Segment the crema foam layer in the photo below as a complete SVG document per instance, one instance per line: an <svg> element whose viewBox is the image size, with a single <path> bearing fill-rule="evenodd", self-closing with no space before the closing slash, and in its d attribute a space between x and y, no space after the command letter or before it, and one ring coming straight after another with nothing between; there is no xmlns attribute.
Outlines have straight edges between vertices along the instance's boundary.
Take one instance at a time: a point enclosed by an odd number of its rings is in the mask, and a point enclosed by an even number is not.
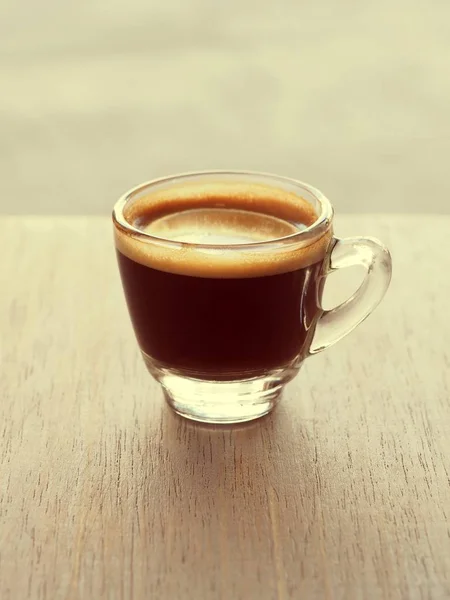
<svg viewBox="0 0 450 600"><path fill-rule="evenodd" d="M164 271L192 276L218 278L243 278L276 274L306 267L323 259L331 241L331 229L315 238L292 240L289 244L277 241L300 232L314 223L319 218L312 205L306 200L291 192L259 184L233 183L214 184L210 183L190 184L154 191L131 201L124 211L124 217L129 224L152 237L142 237L115 225L115 236L117 249L132 260L149 267ZM267 246L254 246L262 242L275 242Z"/></svg>

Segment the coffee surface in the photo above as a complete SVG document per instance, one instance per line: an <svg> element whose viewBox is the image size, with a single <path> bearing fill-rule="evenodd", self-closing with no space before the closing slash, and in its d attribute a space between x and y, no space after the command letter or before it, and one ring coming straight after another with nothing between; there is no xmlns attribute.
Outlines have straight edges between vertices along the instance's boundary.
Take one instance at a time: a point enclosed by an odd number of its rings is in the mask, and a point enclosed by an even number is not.
<svg viewBox="0 0 450 600"><path fill-rule="evenodd" d="M259 213L236 209L218 208L198 208L167 215L150 222L141 221L138 228L147 233L169 240L197 244L228 245L235 245L268 241L292 235L305 226L292 224L275 217Z"/></svg>
<svg viewBox="0 0 450 600"><path fill-rule="evenodd" d="M178 190L162 190L137 199L124 211L125 218L143 237L134 236L124 229L116 228L116 246L121 253L141 264L164 271L193 276L231 278L252 277L286 272L318 262L325 254L331 238L331 230L315 238L301 239L291 244L275 243L283 238L289 238L311 226L319 218L312 205L302 198L292 193L265 186L226 184L219 186L184 186ZM271 246L255 252L251 245L247 247L242 245L273 241ZM195 244L216 246L216 248L195 247ZM226 245L230 250L220 249Z"/></svg>

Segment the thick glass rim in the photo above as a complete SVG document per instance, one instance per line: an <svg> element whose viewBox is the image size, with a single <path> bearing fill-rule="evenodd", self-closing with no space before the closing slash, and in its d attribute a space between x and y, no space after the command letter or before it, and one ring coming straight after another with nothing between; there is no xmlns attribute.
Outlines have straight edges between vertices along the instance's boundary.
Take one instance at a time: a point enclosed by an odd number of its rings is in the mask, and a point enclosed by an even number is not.
<svg viewBox="0 0 450 600"><path fill-rule="evenodd" d="M134 237L141 240L175 248L184 247L189 247L201 250L238 250L276 247L282 244L293 244L310 240L312 242L321 237L330 229L333 216L333 209L331 203L321 191L311 185L292 178L264 172L240 170L205 170L203 171L195 171L160 177L138 185L131 189L121 196L114 206L112 214L114 224ZM124 212L127 203L137 195L152 187L166 183L179 183L183 180L203 176L208 177L215 176L241 176L250 178L270 180L275 183L289 185L304 190L313 196L320 206L320 212L317 218L313 223L302 230L283 237L262 241L228 245L182 242L172 240L150 234L139 229L128 222L125 217Z"/></svg>

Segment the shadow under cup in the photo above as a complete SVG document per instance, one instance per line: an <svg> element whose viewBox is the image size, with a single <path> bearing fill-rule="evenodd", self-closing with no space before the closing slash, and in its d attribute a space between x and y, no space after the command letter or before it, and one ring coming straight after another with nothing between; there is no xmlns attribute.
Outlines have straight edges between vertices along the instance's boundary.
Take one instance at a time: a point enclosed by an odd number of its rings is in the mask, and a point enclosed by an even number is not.
<svg viewBox="0 0 450 600"><path fill-rule="evenodd" d="M125 294L134 330L149 372L161 383L168 403L181 415L199 421L230 423L250 420L264 415L274 407L286 383L296 375L303 361L309 354L317 325L324 313L321 304L324 277L328 271L330 252L335 242L332 237L332 208L324 196L312 187L281 177L251 173L213 172L170 177L139 186L117 201L113 214L117 257Z"/></svg>

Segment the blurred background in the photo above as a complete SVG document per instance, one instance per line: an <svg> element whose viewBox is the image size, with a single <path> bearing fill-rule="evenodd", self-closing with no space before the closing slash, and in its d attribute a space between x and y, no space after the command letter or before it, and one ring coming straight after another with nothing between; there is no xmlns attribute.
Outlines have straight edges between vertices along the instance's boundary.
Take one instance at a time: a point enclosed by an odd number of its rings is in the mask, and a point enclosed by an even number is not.
<svg viewBox="0 0 450 600"><path fill-rule="evenodd" d="M116 197L137 183L176 172L212 168L232 168L268 171L301 179L320 187L341 212L449 212L450 104L450 2L446 0L348 0L286 1L191 0L186 2L134 0L82 0L70 3L59 0L0 0L0 212L44 214L109 214Z"/></svg>

